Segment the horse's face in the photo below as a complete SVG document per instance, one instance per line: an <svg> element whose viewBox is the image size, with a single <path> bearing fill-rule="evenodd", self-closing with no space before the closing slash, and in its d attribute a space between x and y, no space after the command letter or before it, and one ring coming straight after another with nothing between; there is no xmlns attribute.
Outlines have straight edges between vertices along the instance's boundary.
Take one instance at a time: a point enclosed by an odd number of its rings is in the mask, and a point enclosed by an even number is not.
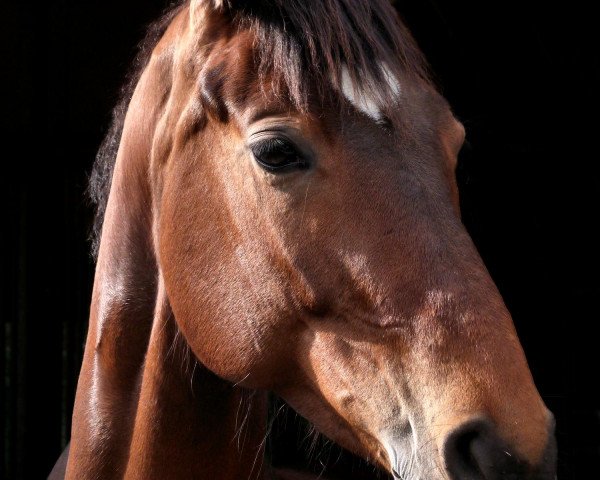
<svg viewBox="0 0 600 480"><path fill-rule="evenodd" d="M392 124L381 124L365 113L366 103L352 102L351 90L303 113L260 93L265 86L249 80L250 39L240 36L216 44L211 55L200 64L180 68L152 149L152 174L156 193L157 237L161 269L176 320L196 356L217 374L248 387L273 389L335 441L409 478L445 478L449 471L456 478L500 478L499 469L526 472L543 463L550 442L551 418L534 386L510 316L460 220L454 170L465 132L439 94L414 79L398 79L397 117ZM147 73L162 68L156 58Z"/></svg>

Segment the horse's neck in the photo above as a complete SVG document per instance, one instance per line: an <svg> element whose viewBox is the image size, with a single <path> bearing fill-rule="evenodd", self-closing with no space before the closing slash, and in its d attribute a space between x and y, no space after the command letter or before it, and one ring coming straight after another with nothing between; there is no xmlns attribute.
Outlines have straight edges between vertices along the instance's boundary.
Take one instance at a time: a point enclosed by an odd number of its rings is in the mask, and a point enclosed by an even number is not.
<svg viewBox="0 0 600 480"><path fill-rule="evenodd" d="M160 303L157 307L144 368L126 472L126 478L178 478L255 479L262 477L263 448L266 425L266 395L236 387L222 380L192 359L184 340L180 337L168 304L159 290Z"/></svg>
<svg viewBox="0 0 600 480"><path fill-rule="evenodd" d="M157 302L144 362L139 365L137 378L124 370L132 368L126 361L120 370L117 362L102 357L103 352L119 351L118 344L86 351L87 356L93 355L95 381L82 383L78 401L79 416L74 419L74 436L67 478L162 478L258 479L264 477L263 452L267 411L265 394L236 387L215 376L192 357L179 333L164 293L159 286ZM104 333L104 340L124 343L117 336ZM97 391L98 386L106 387L107 391ZM77 418L82 422L81 429L77 428ZM91 412L90 407L99 407ZM129 379L129 385L122 382Z"/></svg>
<svg viewBox="0 0 600 480"><path fill-rule="evenodd" d="M118 239L126 239L124 244L113 241L110 255L100 255L90 319L90 325L74 410L71 447L66 477L71 479L156 478L191 478L256 480L263 477L263 446L266 427L266 394L239 388L218 378L195 360L179 332L165 293L160 283L156 285L156 266L146 257L135 255L142 250L128 245L132 236L120 230ZM113 229L110 225L105 232L109 241Z"/></svg>

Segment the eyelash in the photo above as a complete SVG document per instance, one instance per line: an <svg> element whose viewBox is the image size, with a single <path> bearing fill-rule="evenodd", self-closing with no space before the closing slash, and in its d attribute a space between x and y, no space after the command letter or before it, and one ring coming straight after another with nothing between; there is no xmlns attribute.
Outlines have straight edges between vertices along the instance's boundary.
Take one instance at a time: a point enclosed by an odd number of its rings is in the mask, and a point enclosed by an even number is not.
<svg viewBox="0 0 600 480"><path fill-rule="evenodd" d="M268 171L275 172L294 167L297 168L307 168L307 163L305 157L291 141L278 137L270 137L255 143L250 148L257 163L263 168ZM277 162L270 162L264 158L270 155L275 157L279 154L279 158L284 160L278 166ZM293 157L294 161L284 161Z"/></svg>
<svg viewBox="0 0 600 480"><path fill-rule="evenodd" d="M271 138L265 139L257 143L252 146L252 150L255 155L262 155L270 152L275 150L279 148L287 148L291 147L290 143L280 138Z"/></svg>

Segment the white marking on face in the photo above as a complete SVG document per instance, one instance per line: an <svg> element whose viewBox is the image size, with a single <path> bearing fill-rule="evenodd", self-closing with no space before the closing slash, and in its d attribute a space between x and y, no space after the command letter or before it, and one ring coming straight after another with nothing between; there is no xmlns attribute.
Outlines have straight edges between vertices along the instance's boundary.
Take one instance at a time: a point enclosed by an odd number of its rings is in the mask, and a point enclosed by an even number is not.
<svg viewBox="0 0 600 480"><path fill-rule="evenodd" d="M355 84L347 68L343 67L341 75L341 84L342 92L346 99L351 103L359 110L367 115L376 121L381 121L383 116L379 106L379 99L367 94L360 86ZM391 90L394 96L400 96L401 88L399 81L392 73L385 63L381 63L380 66L383 76L387 84L387 88Z"/></svg>
<svg viewBox="0 0 600 480"><path fill-rule="evenodd" d="M394 76L392 72L386 64L382 62L380 65L385 81L395 97L399 97L401 92L401 86L398 78Z"/></svg>
<svg viewBox="0 0 600 480"><path fill-rule="evenodd" d="M356 108L375 120L380 119L381 115L378 105L375 99L366 97L368 96L363 92L359 86L355 85L346 67L344 67L342 71L342 92L348 101L353 104Z"/></svg>

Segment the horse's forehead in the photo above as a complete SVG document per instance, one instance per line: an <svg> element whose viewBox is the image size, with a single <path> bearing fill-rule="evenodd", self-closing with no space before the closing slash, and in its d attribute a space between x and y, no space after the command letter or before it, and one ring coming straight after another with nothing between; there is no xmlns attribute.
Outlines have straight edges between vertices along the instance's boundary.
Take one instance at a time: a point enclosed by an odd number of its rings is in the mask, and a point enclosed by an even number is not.
<svg viewBox="0 0 600 480"><path fill-rule="evenodd" d="M260 75L256 70L256 43L250 31L240 31L215 43L201 69L201 94L213 109L218 102L236 117L242 127L246 127L258 117L281 114L285 114L303 119L303 123L319 127L323 133L334 132L337 126L346 123L342 117L347 116L348 109L335 106L340 101L351 106L370 123L382 123L389 119L390 112L401 119L400 130L410 124L410 130L434 131L454 120L446 99L430 85L411 76L397 77L383 60L379 63L382 74L381 91L388 90L393 93L394 106L381 106L381 97L375 87L367 90L356 81L347 68L342 68L338 92L333 85L307 85L314 95L305 111L299 111L289 97L274 87L278 80L271 71ZM334 94L320 97L318 92L328 88Z"/></svg>
<svg viewBox="0 0 600 480"><path fill-rule="evenodd" d="M347 101L348 101L358 110L362 112L377 122L384 120L384 113L381 108L381 104L377 90L370 92L364 91L364 88L353 79L347 67L342 68L341 88L341 92ZM395 99L399 99L402 91L401 80L393 74L384 62L379 62L380 68L382 72L383 82L382 89L386 89L392 92Z"/></svg>

